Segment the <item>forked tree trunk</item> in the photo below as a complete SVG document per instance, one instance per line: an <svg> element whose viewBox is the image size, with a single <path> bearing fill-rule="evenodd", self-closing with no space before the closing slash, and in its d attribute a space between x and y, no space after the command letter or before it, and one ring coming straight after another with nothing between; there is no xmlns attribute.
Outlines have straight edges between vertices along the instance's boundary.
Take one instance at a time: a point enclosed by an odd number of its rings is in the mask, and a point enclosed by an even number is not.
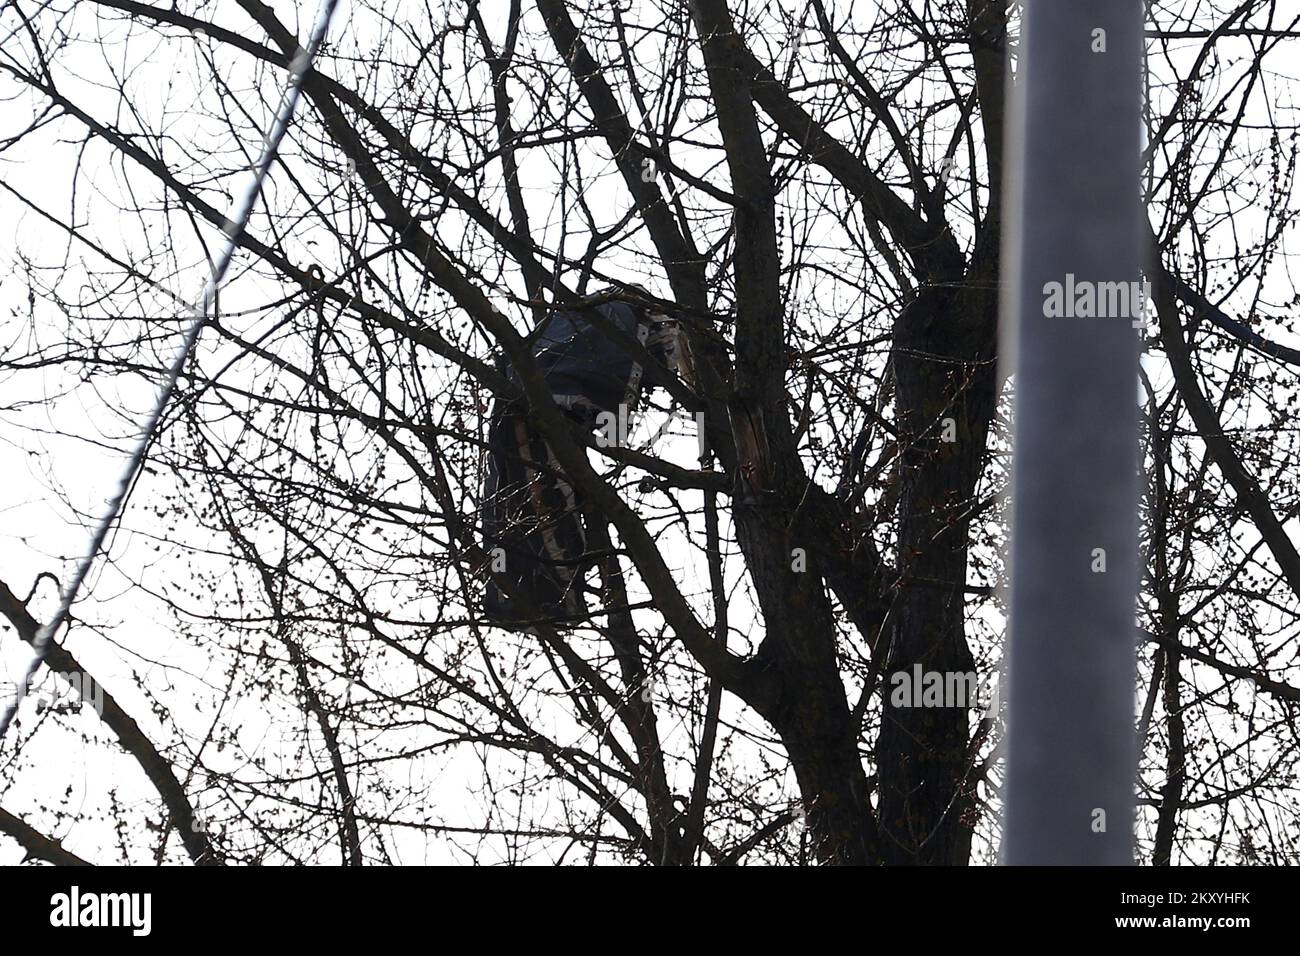
<svg viewBox="0 0 1300 956"><path fill-rule="evenodd" d="M813 529L797 510L806 477L785 473L780 463L792 461L792 439L786 421L769 417L768 439L776 466L767 493L738 493L732 510L736 531L764 618L766 636L755 661L766 686L755 707L776 730L786 748L798 782L812 856L820 863L864 865L876 862L878 857L858 736L837 662L835 620L817 561ZM794 560L795 549L801 549L799 561Z"/></svg>

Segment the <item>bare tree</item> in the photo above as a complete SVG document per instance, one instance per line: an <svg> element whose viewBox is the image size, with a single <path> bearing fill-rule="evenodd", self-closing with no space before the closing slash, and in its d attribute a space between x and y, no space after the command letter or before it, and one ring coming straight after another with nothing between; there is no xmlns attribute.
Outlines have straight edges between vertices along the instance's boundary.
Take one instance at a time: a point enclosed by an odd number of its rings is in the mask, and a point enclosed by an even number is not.
<svg viewBox="0 0 1300 956"><path fill-rule="evenodd" d="M996 371L1004 106L1021 14L999 0L792 4L507 2L404 4L353 2L321 58L276 169L99 578L49 662L65 674L119 661L101 731L88 716L28 708L4 746L0 828L35 858L380 863L433 851L486 862L966 864L996 857L1002 779L999 716L968 697L900 695L917 675L996 675L1002 654L1008 384ZM1145 169L1159 324L1146 332L1143 634L1134 724L1142 744L1138 849L1149 860L1285 861L1295 855L1296 613L1294 359L1280 327L1295 299L1284 272L1295 142L1287 89L1267 65L1294 40L1273 4L1203 2L1149 9ZM310 26L280 4L57 2L5 6L1 199L42 242L16 246L5 281L2 402L13 447L53 448L32 417L84 401L95 413L54 429L113 449L137 426L141 384L157 380L181 323L175 296L193 289L274 110L283 74ZM493 562L481 535L489 409L498 398L519 404L586 508L588 616L501 629L481 609ZM694 376L659 375L628 440L606 448L557 408L530 348L539 325L608 284L635 285L686 327ZM134 756L159 798L121 803L112 778L85 804L50 795L41 773L80 734L102 767ZM168 657L112 614L122 590L169 625ZM0 591L0 611L27 641L52 589Z"/></svg>

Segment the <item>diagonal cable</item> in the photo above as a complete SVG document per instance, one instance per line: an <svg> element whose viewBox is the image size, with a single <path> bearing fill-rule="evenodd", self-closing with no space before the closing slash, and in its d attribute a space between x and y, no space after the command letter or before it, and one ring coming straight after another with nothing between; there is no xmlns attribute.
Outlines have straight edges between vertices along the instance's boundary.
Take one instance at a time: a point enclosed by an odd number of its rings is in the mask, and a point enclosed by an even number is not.
<svg viewBox="0 0 1300 956"><path fill-rule="evenodd" d="M4 737L35 675L43 662L52 639L67 618L69 611L102 549L108 533L124 507L129 491L144 464L162 415L174 392L181 373L192 352L233 257L292 118L300 95L301 87L328 32L339 0L321 0L315 23L306 48L299 48L290 65L290 74L269 133L264 137L263 148L252 179L235 215L225 225L226 243L212 265L211 273L196 302L187 308L193 317L184 334L180 348L169 368L152 410L108 508L96 528L88 550L62 594L57 612L38 632L33 643L33 656L15 697L0 715L0 740Z"/></svg>

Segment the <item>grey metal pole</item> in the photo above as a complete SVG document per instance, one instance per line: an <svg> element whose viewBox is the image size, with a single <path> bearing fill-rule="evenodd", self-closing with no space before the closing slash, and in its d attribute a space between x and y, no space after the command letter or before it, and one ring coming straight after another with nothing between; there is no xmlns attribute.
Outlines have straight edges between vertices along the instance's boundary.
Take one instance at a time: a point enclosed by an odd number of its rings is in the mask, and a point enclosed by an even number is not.
<svg viewBox="0 0 1300 956"><path fill-rule="evenodd" d="M1015 386L1008 680L1008 754L1003 859L1006 864L1131 864L1133 860L1134 788L1135 603L1138 569L1137 337L1134 326L1140 314L1140 115L1143 8L1142 0L1027 0L1008 138L1008 201L1004 255L1002 354Z"/></svg>

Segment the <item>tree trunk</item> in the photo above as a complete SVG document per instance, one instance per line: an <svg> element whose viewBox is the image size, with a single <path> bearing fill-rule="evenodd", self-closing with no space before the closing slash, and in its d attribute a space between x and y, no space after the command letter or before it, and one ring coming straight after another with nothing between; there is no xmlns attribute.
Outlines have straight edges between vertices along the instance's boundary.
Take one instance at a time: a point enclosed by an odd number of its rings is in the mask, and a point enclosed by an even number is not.
<svg viewBox="0 0 1300 956"><path fill-rule="evenodd" d="M916 696L896 706L893 675L936 672L944 676L973 672L974 663L965 639L964 616L968 529L997 388L995 361L997 257L991 251L979 255L958 289L938 284L920 292L896 323L893 352L900 431L905 440L900 465L898 579L886 638L891 641L885 672L883 716L876 752L880 778L879 821L882 860L889 864L963 865L968 862L975 803L964 782L971 763L968 701L943 700L944 706L920 706L919 687L912 688ZM984 250L996 250L996 237L985 235L980 242Z"/></svg>
<svg viewBox="0 0 1300 956"><path fill-rule="evenodd" d="M797 507L805 477L782 473L778 466L774 490L764 495L737 494L733 511L737 534L764 616L766 636L755 658L761 672L771 678L771 684L754 706L779 734L786 748L799 785L814 858L820 863L865 865L878 862L875 829L867 796L867 782L858 748L858 737L837 662L834 619L813 544L811 523L801 517ZM783 420L772 423L769 437L778 452L775 460L789 463L794 458L778 453L789 449L790 437Z"/></svg>

